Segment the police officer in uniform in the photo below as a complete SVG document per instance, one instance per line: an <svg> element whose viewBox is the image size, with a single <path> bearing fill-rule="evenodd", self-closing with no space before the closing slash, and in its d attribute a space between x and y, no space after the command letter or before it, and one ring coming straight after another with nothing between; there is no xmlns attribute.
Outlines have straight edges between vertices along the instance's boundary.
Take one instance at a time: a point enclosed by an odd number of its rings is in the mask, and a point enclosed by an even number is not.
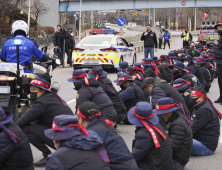
<svg viewBox="0 0 222 170"><path fill-rule="evenodd" d="M21 20L20 20L13 22L12 29L13 37L6 41L2 48L2 50L0 56L1 60L5 62L14 63L18 62L17 61L17 57L16 46L14 45L14 41L15 39L19 39L23 42L22 43L19 47L19 63L20 65L25 66L24 71L26 73L33 73L32 58L33 55L39 60L43 62L46 62L49 58L49 56L45 54L44 53L43 51L39 50L36 44L32 41L26 38L27 34L28 36L29 28L27 24L27 23Z"/></svg>
<svg viewBox="0 0 222 170"><path fill-rule="evenodd" d="M185 29L185 33L184 31L181 35L181 38L183 38L183 47L188 46L189 46L190 41L192 41L192 37L193 38L191 33L187 31L189 30Z"/></svg>

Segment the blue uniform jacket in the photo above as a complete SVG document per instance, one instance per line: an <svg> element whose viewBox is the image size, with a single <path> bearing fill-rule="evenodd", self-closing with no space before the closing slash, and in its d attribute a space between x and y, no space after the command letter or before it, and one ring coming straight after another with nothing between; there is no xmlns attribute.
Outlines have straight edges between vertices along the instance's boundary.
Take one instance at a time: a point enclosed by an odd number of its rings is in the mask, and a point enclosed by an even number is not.
<svg viewBox="0 0 222 170"><path fill-rule="evenodd" d="M32 59L33 53L37 59L40 60L41 60L44 55L44 53L40 50L38 48L32 41L21 35L19 35L14 37L13 38L6 41L2 48L2 50L0 54L0 58L10 63L16 63L17 61L17 56L16 47L14 44L14 39L20 39L22 42L21 46L19 46L20 50L19 51L19 61L20 65L24 66L25 65L25 61L28 61L31 65L32 61Z"/></svg>
<svg viewBox="0 0 222 170"><path fill-rule="evenodd" d="M171 36L170 35L169 33L164 33L164 41L169 41Z"/></svg>

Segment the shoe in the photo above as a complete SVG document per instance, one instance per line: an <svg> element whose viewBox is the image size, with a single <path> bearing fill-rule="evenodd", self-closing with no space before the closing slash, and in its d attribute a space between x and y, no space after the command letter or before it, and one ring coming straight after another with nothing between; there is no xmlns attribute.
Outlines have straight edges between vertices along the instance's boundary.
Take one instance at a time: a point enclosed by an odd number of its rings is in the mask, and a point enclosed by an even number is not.
<svg viewBox="0 0 222 170"><path fill-rule="evenodd" d="M37 167L45 167L47 162L47 157L43 157L45 158L40 159L38 162L34 163L34 166Z"/></svg>
<svg viewBox="0 0 222 170"><path fill-rule="evenodd" d="M221 104L222 103L222 99L220 97L215 101L213 102L216 103L220 103Z"/></svg>

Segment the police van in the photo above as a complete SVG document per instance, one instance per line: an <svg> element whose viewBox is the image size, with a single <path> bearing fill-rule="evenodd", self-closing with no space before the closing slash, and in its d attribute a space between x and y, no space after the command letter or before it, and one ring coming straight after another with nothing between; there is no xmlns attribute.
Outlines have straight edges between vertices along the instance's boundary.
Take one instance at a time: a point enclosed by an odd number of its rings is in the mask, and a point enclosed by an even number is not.
<svg viewBox="0 0 222 170"><path fill-rule="evenodd" d="M84 38L77 44L73 50L72 58L72 62L74 69L81 68L90 68L94 66L99 65L105 68L115 68L119 67L120 63L124 61L128 62L130 65L136 63L136 53L133 47L133 44L129 43L123 38L121 36L117 35L119 33L114 30L91 30L90 35Z"/></svg>

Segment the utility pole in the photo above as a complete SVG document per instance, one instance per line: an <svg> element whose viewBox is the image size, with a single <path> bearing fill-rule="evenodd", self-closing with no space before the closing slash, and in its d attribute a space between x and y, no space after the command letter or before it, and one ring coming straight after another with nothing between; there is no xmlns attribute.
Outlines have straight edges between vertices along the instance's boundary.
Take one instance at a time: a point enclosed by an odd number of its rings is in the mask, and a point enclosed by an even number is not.
<svg viewBox="0 0 222 170"><path fill-rule="evenodd" d="M155 27L155 7L153 10L153 27Z"/></svg>
<svg viewBox="0 0 222 170"><path fill-rule="evenodd" d="M195 22L194 29L196 32L196 16L197 18L196 13L196 7L195 9Z"/></svg>
<svg viewBox="0 0 222 170"><path fill-rule="evenodd" d="M79 22L79 42L81 39L81 25L82 27L81 20L82 22L81 18L82 6L82 0L80 0L80 9Z"/></svg>
<svg viewBox="0 0 222 170"><path fill-rule="evenodd" d="M150 7L149 9L149 25L150 23Z"/></svg>
<svg viewBox="0 0 222 170"><path fill-rule="evenodd" d="M178 17L179 13L178 12L178 8L176 8L176 15L177 13L176 18L176 31L178 31Z"/></svg>
<svg viewBox="0 0 222 170"><path fill-rule="evenodd" d="M29 0L28 11L28 26L30 30L30 16L31 4L31 0ZM29 39L29 35L28 33L28 37Z"/></svg>
<svg viewBox="0 0 222 170"><path fill-rule="evenodd" d="M169 31L171 26L170 19L170 8L169 10Z"/></svg>
<svg viewBox="0 0 222 170"><path fill-rule="evenodd" d="M93 28L93 11L91 11L91 31Z"/></svg>

